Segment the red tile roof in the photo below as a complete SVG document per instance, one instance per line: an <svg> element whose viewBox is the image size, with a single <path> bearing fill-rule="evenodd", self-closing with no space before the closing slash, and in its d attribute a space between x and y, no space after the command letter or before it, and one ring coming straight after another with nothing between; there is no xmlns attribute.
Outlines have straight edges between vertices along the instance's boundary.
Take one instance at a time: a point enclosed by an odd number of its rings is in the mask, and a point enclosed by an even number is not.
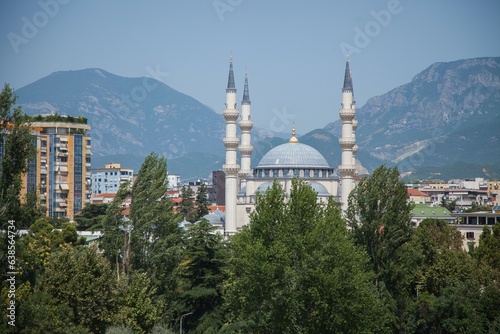
<svg viewBox="0 0 500 334"><path fill-rule="evenodd" d="M418 196L431 197L428 194L421 191L417 189L412 188L408 188L407 191L407 195L410 196Z"/></svg>

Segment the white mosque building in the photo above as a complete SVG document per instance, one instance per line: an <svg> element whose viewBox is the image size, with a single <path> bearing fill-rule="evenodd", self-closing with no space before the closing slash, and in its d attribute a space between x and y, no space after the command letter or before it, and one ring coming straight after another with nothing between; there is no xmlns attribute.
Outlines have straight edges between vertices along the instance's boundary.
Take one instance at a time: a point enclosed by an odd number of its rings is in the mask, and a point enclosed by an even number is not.
<svg viewBox="0 0 500 334"><path fill-rule="evenodd" d="M256 194L265 192L275 181L279 182L288 194L290 190L292 178L304 179L318 193L318 200L326 202L330 196L341 203L343 209L347 208L347 198L355 184L356 169L355 156L358 149L355 140L355 131L357 124L355 117L355 104L353 93L352 77L349 67L349 61L347 57L342 97L342 102L339 114L342 124L342 133L339 143L342 151L341 164L338 168L340 179L321 153L312 147L299 142L293 128L290 142L275 147L265 154L257 165L252 170L251 165L251 159L253 148L251 144L251 130L253 126L247 74L245 80L243 98L241 104L241 114L237 107L237 100L232 60L232 56L230 62L228 83L226 91L226 107L223 113L226 123L226 134L223 140L226 151L226 159L223 168L225 175L225 214L224 233L233 234L249 223L249 214L254 209ZM237 125L241 131L241 139L237 135ZM237 160L237 150L240 154L240 164Z"/></svg>

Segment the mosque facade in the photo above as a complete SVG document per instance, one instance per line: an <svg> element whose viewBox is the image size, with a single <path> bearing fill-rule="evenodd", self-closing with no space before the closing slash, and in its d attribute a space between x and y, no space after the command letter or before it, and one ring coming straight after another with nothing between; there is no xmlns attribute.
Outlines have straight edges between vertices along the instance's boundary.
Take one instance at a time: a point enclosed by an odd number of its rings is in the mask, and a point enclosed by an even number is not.
<svg viewBox="0 0 500 334"><path fill-rule="evenodd" d="M235 84L232 60L232 56L230 62L225 108L223 114L226 121L226 133L223 140L226 151L226 157L223 169L225 176L225 207L224 230L225 234L235 234L244 226L249 224L249 214L254 210L256 194L265 192L276 181L281 184L286 193L290 193L292 178L302 179L312 187L317 193L319 201L325 202L331 197L340 203L343 210L347 207L347 197L355 185L356 169L356 153L358 149L355 139L355 132L357 125L355 118L355 103L349 61L347 57L342 96L342 101L339 113L342 124L342 130L339 142L342 154L341 163L336 171L317 150L310 146L299 142L293 128L290 140L286 143L273 148L265 154L257 165L252 169L251 159L253 150L251 143L251 132L253 125L251 114L251 104L248 83L248 77L245 73L244 93L241 103L241 114L237 107L237 91ZM237 126L240 126L240 139L237 134ZM241 154L238 164L237 153Z"/></svg>

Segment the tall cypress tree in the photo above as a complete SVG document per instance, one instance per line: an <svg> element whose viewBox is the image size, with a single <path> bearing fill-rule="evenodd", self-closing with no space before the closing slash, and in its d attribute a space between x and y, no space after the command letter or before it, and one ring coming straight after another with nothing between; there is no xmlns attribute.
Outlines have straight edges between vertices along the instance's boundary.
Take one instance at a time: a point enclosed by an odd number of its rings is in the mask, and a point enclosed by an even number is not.
<svg viewBox="0 0 500 334"><path fill-rule="evenodd" d="M208 208L209 202L208 197L207 188L205 184L201 184L198 189L196 196L196 206L197 216L196 220L200 219L209 213L209 209Z"/></svg>
<svg viewBox="0 0 500 334"><path fill-rule="evenodd" d="M29 127L29 116L23 113L20 107L14 107L17 98L8 84L5 84L0 96L0 155L1 159L0 170L0 216L2 227L10 220L21 221L21 201L20 194L22 186L22 174L27 171L28 160L34 157L36 153L36 148Z"/></svg>
<svg viewBox="0 0 500 334"><path fill-rule="evenodd" d="M147 272L153 285L157 289L157 294L163 298L165 302L166 318L169 318L169 312L172 312L171 305L176 283L175 270L178 266L181 237L181 230L178 225L179 218L173 212L173 202L166 198L168 181L166 159L153 152L145 158L132 188L131 221L133 228L131 232L132 257L132 269Z"/></svg>

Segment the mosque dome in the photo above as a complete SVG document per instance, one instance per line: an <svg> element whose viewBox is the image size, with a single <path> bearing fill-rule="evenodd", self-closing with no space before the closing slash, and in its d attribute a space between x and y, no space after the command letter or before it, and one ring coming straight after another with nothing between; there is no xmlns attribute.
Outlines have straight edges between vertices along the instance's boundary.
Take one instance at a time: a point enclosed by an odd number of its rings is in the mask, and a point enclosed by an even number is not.
<svg viewBox="0 0 500 334"><path fill-rule="evenodd" d="M315 149L308 145L296 142L290 142L277 146L264 155L257 166L257 168L330 168L325 158Z"/></svg>

